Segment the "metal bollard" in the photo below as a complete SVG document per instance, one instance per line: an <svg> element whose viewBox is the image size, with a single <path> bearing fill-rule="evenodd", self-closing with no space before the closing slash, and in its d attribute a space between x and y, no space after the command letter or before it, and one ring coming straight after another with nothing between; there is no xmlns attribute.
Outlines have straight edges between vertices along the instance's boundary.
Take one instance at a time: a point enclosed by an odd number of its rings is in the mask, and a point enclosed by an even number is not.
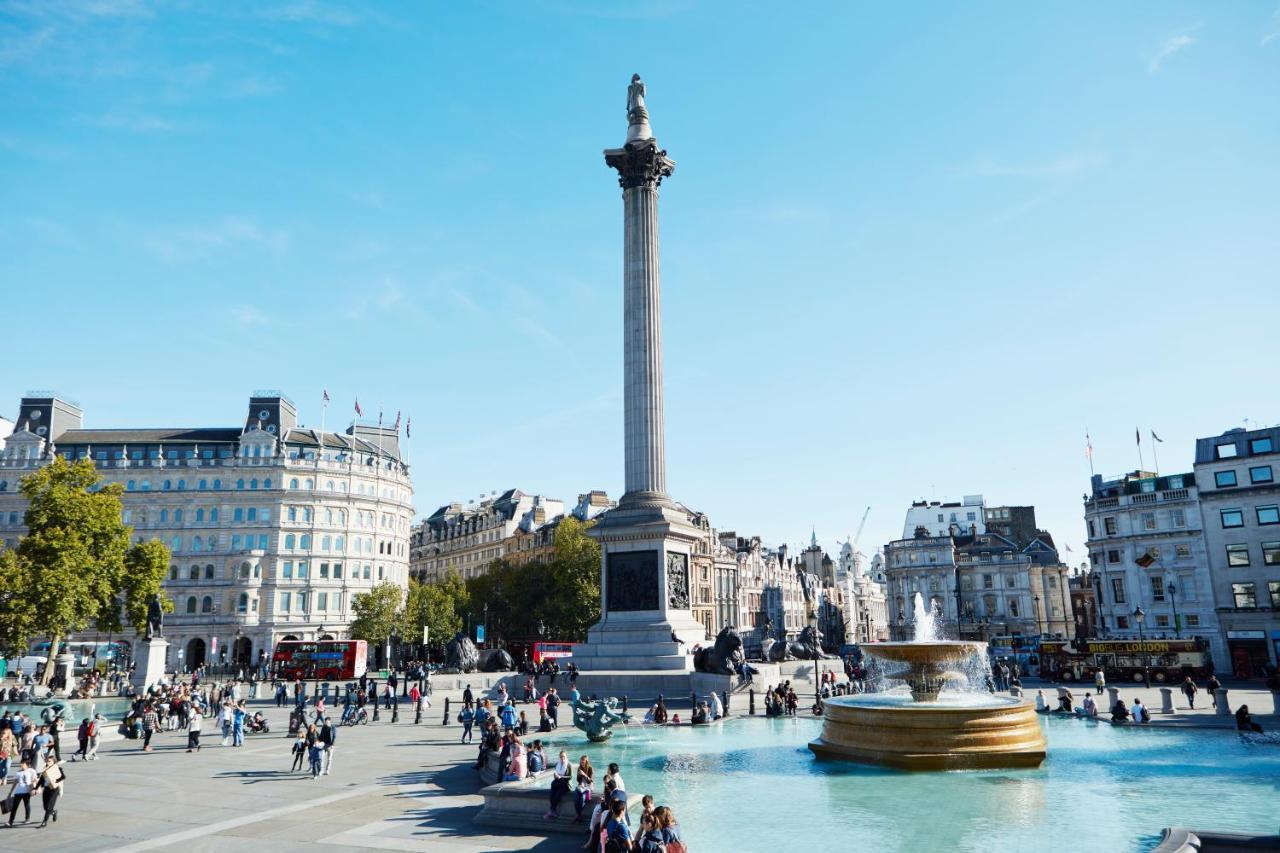
<svg viewBox="0 0 1280 853"><path fill-rule="evenodd" d="M724 708L724 712L725 716L729 716L730 706L730 695L728 691L722 691L723 704Z"/></svg>
<svg viewBox="0 0 1280 853"><path fill-rule="evenodd" d="M441 725L446 727L449 723L450 717L450 701L449 697L445 697L443 719Z"/></svg>
<svg viewBox="0 0 1280 853"><path fill-rule="evenodd" d="M622 698L622 711L624 714L628 712L629 704L628 696L624 695Z"/></svg>
<svg viewBox="0 0 1280 853"><path fill-rule="evenodd" d="M756 712L755 691L752 687L749 691L749 715L754 716Z"/></svg>
<svg viewBox="0 0 1280 853"><path fill-rule="evenodd" d="M1115 687L1108 687L1106 688L1109 698L1107 711L1109 712L1113 708L1119 700L1119 689Z"/></svg>
<svg viewBox="0 0 1280 853"><path fill-rule="evenodd" d="M1161 687L1159 690L1161 694L1161 713L1170 714L1174 714L1173 693L1173 688Z"/></svg>
<svg viewBox="0 0 1280 853"><path fill-rule="evenodd" d="M697 709L698 704L695 692L691 692L691 716L693 711Z"/></svg>

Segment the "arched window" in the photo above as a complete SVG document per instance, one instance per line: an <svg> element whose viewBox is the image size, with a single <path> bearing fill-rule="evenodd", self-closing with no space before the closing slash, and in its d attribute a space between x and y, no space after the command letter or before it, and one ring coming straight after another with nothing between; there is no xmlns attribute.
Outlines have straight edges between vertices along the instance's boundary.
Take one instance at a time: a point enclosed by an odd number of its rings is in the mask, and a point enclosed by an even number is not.
<svg viewBox="0 0 1280 853"><path fill-rule="evenodd" d="M171 480L165 479L162 484L162 490L171 490Z"/></svg>
<svg viewBox="0 0 1280 853"><path fill-rule="evenodd" d="M243 478L237 480L236 485L236 490L243 490L245 486L245 482Z"/></svg>
<svg viewBox="0 0 1280 853"><path fill-rule="evenodd" d="M197 490L207 490L207 480L202 478L198 480Z"/></svg>
<svg viewBox="0 0 1280 853"><path fill-rule="evenodd" d="M182 541L180 536L175 536L171 538L170 547L170 551L181 551L181 541Z"/></svg>
<svg viewBox="0 0 1280 853"><path fill-rule="evenodd" d="M209 518L212 523L218 521L219 515L219 510L215 507L210 509L210 514Z"/></svg>
<svg viewBox="0 0 1280 853"><path fill-rule="evenodd" d="M186 602L186 614L195 614L197 611L197 600L195 596L189 596Z"/></svg>
<svg viewBox="0 0 1280 853"><path fill-rule="evenodd" d="M258 480L254 477L250 482L250 489L255 491L258 487Z"/></svg>
<svg viewBox="0 0 1280 853"><path fill-rule="evenodd" d="M175 566L171 566L169 576L169 580L177 580L178 576L178 568Z"/></svg>
<svg viewBox="0 0 1280 853"><path fill-rule="evenodd" d="M1010 599L1008 603L1009 616L1016 619L1019 615L1018 599Z"/></svg>
<svg viewBox="0 0 1280 853"><path fill-rule="evenodd" d="M344 493L348 492L348 484L343 480L340 484L340 491Z"/></svg>
<svg viewBox="0 0 1280 853"><path fill-rule="evenodd" d="M289 506L287 509L287 517L288 521L293 522L297 520L297 507L293 506Z"/></svg>
<svg viewBox="0 0 1280 853"><path fill-rule="evenodd" d="M237 601L237 612L243 614L248 612L248 605L249 599L248 594L243 592L239 594Z"/></svg>
<svg viewBox="0 0 1280 853"><path fill-rule="evenodd" d="M192 544L192 550L195 552L200 552L203 548L203 540L201 536L197 535L193 537Z"/></svg>
<svg viewBox="0 0 1280 853"><path fill-rule="evenodd" d="M338 512L338 522L340 526L345 526L347 522L347 514L345 510L341 509Z"/></svg>
<svg viewBox="0 0 1280 853"><path fill-rule="evenodd" d="M253 578L261 578L261 568L260 564L255 563L253 567Z"/></svg>
<svg viewBox="0 0 1280 853"><path fill-rule="evenodd" d="M213 490L222 490L222 483L220 479L215 479L213 482Z"/></svg>
<svg viewBox="0 0 1280 853"><path fill-rule="evenodd" d="M247 511L247 521L257 521L257 508L253 507L249 507Z"/></svg>
<svg viewBox="0 0 1280 853"><path fill-rule="evenodd" d="M211 613L213 609L213 600L211 596L204 596L201 602L201 613Z"/></svg>
<svg viewBox="0 0 1280 853"><path fill-rule="evenodd" d="M184 479L179 479L177 483L177 490L185 490L186 486Z"/></svg>
<svg viewBox="0 0 1280 853"><path fill-rule="evenodd" d="M244 509L241 507L235 507L233 511L233 521L239 522L244 520Z"/></svg>
<svg viewBox="0 0 1280 853"><path fill-rule="evenodd" d="M299 488L299 480L296 478L291 478L289 485L289 488L295 490Z"/></svg>
<svg viewBox="0 0 1280 853"><path fill-rule="evenodd" d="M327 552L331 550L332 542L331 537L327 535L322 537L322 543L321 547L323 551Z"/></svg>
<svg viewBox="0 0 1280 853"><path fill-rule="evenodd" d="M203 508L198 508L196 512L195 520L198 522L203 522L205 517L205 512Z"/></svg>
<svg viewBox="0 0 1280 853"><path fill-rule="evenodd" d="M132 491L136 489L135 488L136 484L134 480L128 480L126 487L128 491Z"/></svg>
<svg viewBox="0 0 1280 853"><path fill-rule="evenodd" d="M305 550L310 549L311 545L311 538L310 534L302 534L300 538L300 547Z"/></svg>
<svg viewBox="0 0 1280 853"><path fill-rule="evenodd" d="M304 484L304 488L308 490L314 490L314 480L311 478L307 478Z"/></svg>
<svg viewBox="0 0 1280 853"><path fill-rule="evenodd" d="M204 575L205 579L210 580L214 579L215 569L214 564L208 564L205 566Z"/></svg>
<svg viewBox="0 0 1280 853"><path fill-rule="evenodd" d="M242 579L246 579L250 577L251 569L249 562L243 562L240 567L240 576Z"/></svg>
<svg viewBox="0 0 1280 853"><path fill-rule="evenodd" d="M263 489L272 489L271 479L266 477L263 482Z"/></svg>
<svg viewBox="0 0 1280 853"><path fill-rule="evenodd" d="M287 534L285 537L284 547L288 550L291 550L295 548L296 539L294 534Z"/></svg>
<svg viewBox="0 0 1280 853"><path fill-rule="evenodd" d="M337 536L335 543L336 550L341 553L345 551L345 538L342 536Z"/></svg>
<svg viewBox="0 0 1280 853"><path fill-rule="evenodd" d="M181 522L183 519L183 510L180 508L174 510L173 517L174 522Z"/></svg>
<svg viewBox="0 0 1280 853"><path fill-rule="evenodd" d="M194 581L200 578L200 565L192 565L189 571L189 579Z"/></svg>
<svg viewBox="0 0 1280 853"><path fill-rule="evenodd" d="M332 524L334 516L332 509L326 508L325 513L325 520L327 524Z"/></svg>
<svg viewBox="0 0 1280 853"><path fill-rule="evenodd" d="M326 483L326 489L329 491L333 491L335 485L333 480L328 480Z"/></svg>

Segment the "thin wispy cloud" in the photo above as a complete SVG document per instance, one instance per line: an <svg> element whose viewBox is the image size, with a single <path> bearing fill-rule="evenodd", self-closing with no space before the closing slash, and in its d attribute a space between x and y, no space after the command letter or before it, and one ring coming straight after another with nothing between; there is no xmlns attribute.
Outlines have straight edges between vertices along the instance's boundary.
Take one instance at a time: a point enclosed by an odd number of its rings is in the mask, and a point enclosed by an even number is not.
<svg viewBox="0 0 1280 853"><path fill-rule="evenodd" d="M11 15L32 18L56 18L72 21L81 21L99 18L149 18L155 15L154 4L148 0L10 0L5 5L5 11Z"/></svg>
<svg viewBox="0 0 1280 853"><path fill-rule="evenodd" d="M1201 26L1198 24L1189 30L1174 35L1168 38L1151 58L1148 63L1148 74L1153 75L1157 74L1166 60L1188 47L1196 43L1196 38L1191 34Z"/></svg>
<svg viewBox="0 0 1280 853"><path fill-rule="evenodd" d="M1269 20L1264 34L1261 40L1261 45L1265 47L1273 42L1280 40L1280 3L1278 3Z"/></svg>
<svg viewBox="0 0 1280 853"><path fill-rule="evenodd" d="M265 228L252 218L230 216L211 224L174 228L159 228L143 233L136 241L141 247L167 260L176 261L202 256L213 250L243 247L279 252L290 246L291 236L288 231Z"/></svg>
<svg viewBox="0 0 1280 853"><path fill-rule="evenodd" d="M242 328L249 329L268 325L269 321L265 314L255 307L250 305L241 305L232 308L230 313L233 321Z"/></svg>
<svg viewBox="0 0 1280 853"><path fill-rule="evenodd" d="M236 81L231 85L229 95L234 98L248 98L271 97L283 91L283 87L278 81L254 74Z"/></svg>
<svg viewBox="0 0 1280 853"><path fill-rule="evenodd" d="M1110 154L1104 150L1088 149L1065 153L1046 160L1036 161L1013 162L990 159L979 160L964 170L963 174L968 177L991 178L1024 178L1043 179L1072 178L1104 168L1110 161Z"/></svg>
<svg viewBox="0 0 1280 853"><path fill-rule="evenodd" d="M9 35L9 28L0 29L0 69L20 63L34 56L53 38L55 31L54 27L43 27L33 32L20 35Z"/></svg>
<svg viewBox="0 0 1280 853"><path fill-rule="evenodd" d="M322 2L318 0L295 0L297 1L269 6L260 10L259 16L267 20L283 22L317 24L339 27L347 27L355 25L360 21L360 17L349 8L334 3Z"/></svg>
<svg viewBox="0 0 1280 853"><path fill-rule="evenodd" d="M84 116L79 119L80 123L109 130L116 130L142 134L165 134L187 129L190 125L154 115L142 114L133 114L113 111L97 116Z"/></svg>

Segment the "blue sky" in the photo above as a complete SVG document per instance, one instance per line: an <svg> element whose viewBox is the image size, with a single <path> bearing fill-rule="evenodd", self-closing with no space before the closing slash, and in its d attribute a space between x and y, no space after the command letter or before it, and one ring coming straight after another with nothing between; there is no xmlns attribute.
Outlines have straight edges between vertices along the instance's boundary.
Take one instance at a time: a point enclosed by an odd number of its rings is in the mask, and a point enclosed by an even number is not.
<svg viewBox="0 0 1280 853"><path fill-rule="evenodd" d="M253 388L284 388L317 426L322 388L333 396L328 425L343 426L357 392L365 409L410 414L418 510L512 486L561 497L621 486L621 198L600 152L623 141L628 76L645 76L654 131L679 166L661 192L669 486L722 528L798 544L814 529L831 550L872 505L863 550L897 536L909 500L984 492L992 503L1037 504L1042 524L1081 555L1086 428L1100 474L1135 468L1134 426L1159 432L1162 469L1189 469L1195 437L1280 421L1275 374L1280 273L1280 8L1275 2L1123 4L803 4L598 3L575 0L519 4L249 3L0 1L0 298L12 337L0 384L0 412L12 416L24 389L57 388L84 403L89 426L233 424Z"/></svg>

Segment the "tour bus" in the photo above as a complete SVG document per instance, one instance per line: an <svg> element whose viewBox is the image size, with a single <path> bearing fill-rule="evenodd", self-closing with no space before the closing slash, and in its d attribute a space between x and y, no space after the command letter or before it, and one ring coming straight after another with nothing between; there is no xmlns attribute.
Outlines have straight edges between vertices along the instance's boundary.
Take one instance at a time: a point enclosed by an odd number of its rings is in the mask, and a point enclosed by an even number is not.
<svg viewBox="0 0 1280 853"><path fill-rule="evenodd" d="M537 667L547 660L571 657L576 644L559 642L527 641L522 642L518 641L509 644L506 648L518 667L527 656Z"/></svg>
<svg viewBox="0 0 1280 853"><path fill-rule="evenodd" d="M283 640L277 643L272 659L272 665L278 677L289 680L306 679L346 680L359 678L367 672L367 643L363 640L325 640L317 641Z"/></svg>
<svg viewBox="0 0 1280 853"><path fill-rule="evenodd" d="M1045 676L1068 681L1090 681L1100 668L1109 681L1144 682L1148 676L1155 683L1180 682L1186 675L1198 680L1207 679L1213 672L1205 642L1199 639L1091 640L1058 640L1042 642L1040 647Z"/></svg>
<svg viewBox="0 0 1280 853"><path fill-rule="evenodd" d="M64 641L59 644L60 653L72 653L75 657L74 667L76 671L93 668L100 662L110 662L123 663L129 656L130 643L123 641ZM51 644L46 640L33 644L30 655L47 658Z"/></svg>

